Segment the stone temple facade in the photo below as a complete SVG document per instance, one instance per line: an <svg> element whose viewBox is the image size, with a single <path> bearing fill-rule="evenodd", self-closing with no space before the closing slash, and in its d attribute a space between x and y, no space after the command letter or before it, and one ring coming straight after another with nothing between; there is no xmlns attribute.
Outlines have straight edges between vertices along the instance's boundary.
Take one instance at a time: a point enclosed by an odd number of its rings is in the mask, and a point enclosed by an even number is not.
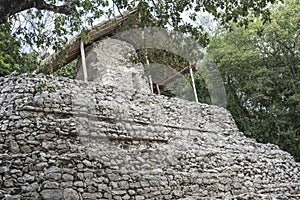
<svg viewBox="0 0 300 200"><path fill-rule="evenodd" d="M300 164L294 161L290 154L279 149L276 145L258 143L254 140L246 137L238 129L229 112L224 108L156 95L140 89L118 87L118 85L102 84L41 75L11 75L0 78L0 199L83 200L101 199L140 200L146 199L265 199L300 199Z"/></svg>

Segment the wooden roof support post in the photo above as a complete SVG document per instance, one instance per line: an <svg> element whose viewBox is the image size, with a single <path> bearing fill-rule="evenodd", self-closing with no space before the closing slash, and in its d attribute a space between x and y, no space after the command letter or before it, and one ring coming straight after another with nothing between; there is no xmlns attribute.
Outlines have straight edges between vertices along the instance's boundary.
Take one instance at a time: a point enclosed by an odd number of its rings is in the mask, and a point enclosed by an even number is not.
<svg viewBox="0 0 300 200"><path fill-rule="evenodd" d="M149 86L150 86L151 93L154 93L153 84L153 82L151 74L149 74L148 78L149 82ZM146 52L146 57L145 55L146 59L147 65L149 68L149 61L147 55L147 49Z"/></svg>
<svg viewBox="0 0 300 200"><path fill-rule="evenodd" d="M159 84L156 83L156 88L159 96L161 94Z"/></svg>
<svg viewBox="0 0 300 200"><path fill-rule="evenodd" d="M151 74L149 74L148 78L149 82L149 86L150 86L151 93L154 93L153 84L153 82ZM148 68L150 64L149 61L147 54L147 49L144 50L146 51L145 54L146 52L145 57L147 66ZM144 29L142 32L142 38L145 39L144 36ZM141 17L141 16L140 12L139 14L138 12L139 16L139 21Z"/></svg>
<svg viewBox="0 0 300 200"><path fill-rule="evenodd" d="M194 92L195 100L198 104L198 98L196 89L194 77L193 70L194 69L190 68L190 74L192 81L193 88Z"/></svg>
<svg viewBox="0 0 300 200"><path fill-rule="evenodd" d="M87 76L87 72L86 59L85 55L84 44L82 40L81 39L80 46L81 56L82 64L83 72L83 76L84 82L88 82Z"/></svg>
<svg viewBox="0 0 300 200"><path fill-rule="evenodd" d="M148 77L149 81L149 86L152 94L153 92L154 94L153 83L151 73Z"/></svg>

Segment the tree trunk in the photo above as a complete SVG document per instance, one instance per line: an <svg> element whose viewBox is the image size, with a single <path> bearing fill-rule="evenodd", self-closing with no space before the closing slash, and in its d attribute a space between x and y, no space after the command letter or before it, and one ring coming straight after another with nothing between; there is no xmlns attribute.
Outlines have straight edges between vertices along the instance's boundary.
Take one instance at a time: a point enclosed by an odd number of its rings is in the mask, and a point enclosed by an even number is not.
<svg viewBox="0 0 300 200"><path fill-rule="evenodd" d="M69 14L71 13L70 8L70 4L76 2L74 1L68 1L65 5L59 6L54 5L46 3L44 0L0 0L0 23L5 23L9 17L17 13L31 8L35 8L41 10L48 10L56 13Z"/></svg>

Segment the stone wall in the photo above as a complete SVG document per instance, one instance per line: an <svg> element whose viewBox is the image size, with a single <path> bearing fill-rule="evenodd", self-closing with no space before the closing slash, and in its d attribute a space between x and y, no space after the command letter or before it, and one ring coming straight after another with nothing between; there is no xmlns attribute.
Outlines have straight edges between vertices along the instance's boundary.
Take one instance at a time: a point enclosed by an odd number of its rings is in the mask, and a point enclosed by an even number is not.
<svg viewBox="0 0 300 200"><path fill-rule="evenodd" d="M281 150L275 145L258 143L246 137L239 131L227 110L214 106L144 93L139 93L134 90L122 91L112 86L102 86L97 83L85 83L81 81L40 75L32 76L14 74L0 79L0 199L75 199L200 199L300 199L300 166L288 153Z"/></svg>
<svg viewBox="0 0 300 200"><path fill-rule="evenodd" d="M144 68L141 63L133 65L131 61L130 62L130 57L135 54L136 51L132 45L124 41L108 38L104 39L94 43L86 49L86 55L87 75L88 81L92 81L97 82L101 85L114 86L121 90L134 90L145 93L150 93L150 89L148 81L146 76L144 72ZM83 80L83 72L81 60L77 64L78 71L76 79Z"/></svg>

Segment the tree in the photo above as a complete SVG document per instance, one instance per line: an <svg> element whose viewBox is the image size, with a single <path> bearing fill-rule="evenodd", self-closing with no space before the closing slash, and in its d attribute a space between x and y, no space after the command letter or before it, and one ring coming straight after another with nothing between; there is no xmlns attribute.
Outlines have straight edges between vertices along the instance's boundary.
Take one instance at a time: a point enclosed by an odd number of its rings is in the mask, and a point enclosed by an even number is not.
<svg viewBox="0 0 300 200"><path fill-rule="evenodd" d="M37 64L36 59L36 55L33 53L21 53L20 48L21 48L21 44L15 38L10 35L10 27L2 24L0 24L0 76L4 76L13 72L14 71L21 73L27 72L31 72L36 68Z"/></svg>
<svg viewBox="0 0 300 200"><path fill-rule="evenodd" d="M191 34L203 44L206 45L208 40L208 36L201 26L196 26L191 22L182 22L182 13L188 13L190 20L195 21L198 13L203 12L209 12L218 19L222 24L226 24L231 21L239 22L242 25L248 25L248 20L247 16L250 14L257 15L261 15L263 20L266 21L269 19L269 12L266 8L269 3L274 3L276 0L269 0L257 1L253 0L247 1L243 1L229 0L225 1L221 0L184 0L180 1L160 0L132 0L128 1L120 0L61 0L0 0L0 23L14 23L18 21L17 25L13 31L15 37L20 33L27 43L34 44L39 46L44 44L47 48L51 43L56 48L60 43L64 43L66 40L65 36L71 35L75 32L79 32L88 28L98 19L105 14L109 16L115 14L115 10L121 11L125 10L129 10L139 4L142 10L150 11L156 19L159 26L170 26L179 31ZM51 24L47 24L44 19L50 11L52 19ZM30 24L22 25L24 20L29 20ZM143 14L148 12L141 12L142 18L149 17ZM45 29L51 29L46 33L42 32ZM36 31L25 31L30 28ZM23 14L20 18L20 13Z"/></svg>
<svg viewBox="0 0 300 200"><path fill-rule="evenodd" d="M227 31L220 32L212 41L208 49L210 57L217 63L218 67L222 74L227 91L228 104L228 108L234 117L240 129L246 133L246 135L256 138L259 142L268 142L278 144L281 148L286 150L293 154L298 162L300 159L300 123L300 116L299 112L300 108L300 43L299 38L300 32L299 28L300 18L300 5L294 0L288 0L285 5L280 4L272 8L271 22L265 25L258 20L252 19L255 21L249 24L249 29L246 30L235 26L231 32Z"/></svg>
<svg viewBox="0 0 300 200"><path fill-rule="evenodd" d="M19 70L18 62L20 59L19 52L20 44L14 40L14 38L10 36L9 29L9 27L2 25L0 25L0 39L1 37L0 44L0 76L3 76L8 74L14 71Z"/></svg>

